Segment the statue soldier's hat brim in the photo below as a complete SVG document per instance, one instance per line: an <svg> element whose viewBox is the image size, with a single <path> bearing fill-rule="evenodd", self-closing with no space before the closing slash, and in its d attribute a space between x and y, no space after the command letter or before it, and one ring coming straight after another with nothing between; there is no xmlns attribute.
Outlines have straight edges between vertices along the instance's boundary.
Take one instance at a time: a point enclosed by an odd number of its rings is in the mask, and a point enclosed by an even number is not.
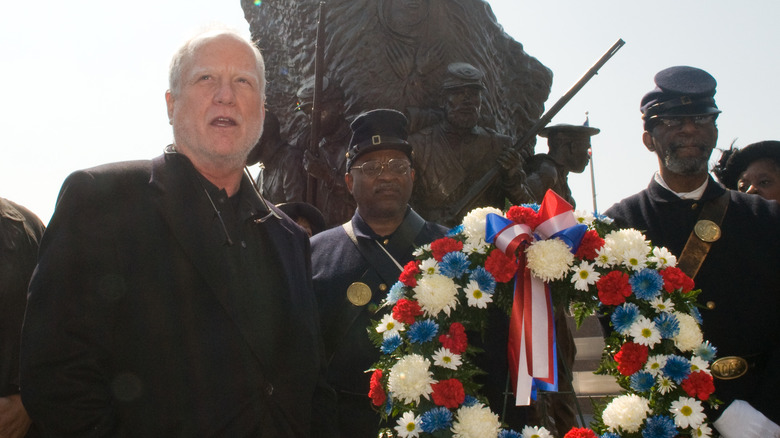
<svg viewBox="0 0 780 438"><path fill-rule="evenodd" d="M442 89L447 90L468 87L476 88L485 91L486 87L483 80L484 74L482 71L470 64L463 62L456 62L448 65L446 74L442 84Z"/></svg>
<svg viewBox="0 0 780 438"><path fill-rule="evenodd" d="M701 115L718 114L722 111L718 109L714 99L717 83L714 77L702 69L686 66L676 66L662 70L655 75L654 80L656 87L645 95L640 102L640 110L645 121L658 116L671 117L686 117Z"/></svg>
<svg viewBox="0 0 780 438"><path fill-rule="evenodd" d="M600 129L593 127L581 125L562 124L558 124L545 127L539 132L538 136L546 138L555 133L558 132L574 134L580 134L589 136L593 136L600 133Z"/></svg>
<svg viewBox="0 0 780 438"><path fill-rule="evenodd" d="M289 202L275 205L287 215L295 221L298 217L303 217L307 219L311 226L313 235L325 230L326 228L326 223L323 214L314 206L305 202Z"/></svg>
<svg viewBox="0 0 780 438"><path fill-rule="evenodd" d="M355 160L366 153L380 150L393 149L401 151L412 161L412 147L408 141L408 120L400 111L389 109L377 109L360 114L351 124L352 136L346 154L346 170L349 172Z"/></svg>

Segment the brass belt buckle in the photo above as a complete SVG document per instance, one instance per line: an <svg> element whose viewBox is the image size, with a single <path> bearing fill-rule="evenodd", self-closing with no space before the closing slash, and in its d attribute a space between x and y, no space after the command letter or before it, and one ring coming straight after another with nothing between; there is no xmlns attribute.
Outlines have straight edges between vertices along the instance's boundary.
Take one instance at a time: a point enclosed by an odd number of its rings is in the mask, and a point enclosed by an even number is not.
<svg viewBox="0 0 780 438"><path fill-rule="evenodd" d="M711 372L714 377L723 380L730 380L738 378L747 373L748 369L748 363L744 358L735 356L731 356L727 357L724 357L717 360L711 365Z"/></svg>

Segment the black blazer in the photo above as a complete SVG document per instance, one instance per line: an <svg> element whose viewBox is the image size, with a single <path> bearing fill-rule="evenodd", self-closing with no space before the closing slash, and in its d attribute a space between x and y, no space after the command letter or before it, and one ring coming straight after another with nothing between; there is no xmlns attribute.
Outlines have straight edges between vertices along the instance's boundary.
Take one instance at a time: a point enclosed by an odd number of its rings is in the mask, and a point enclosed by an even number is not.
<svg viewBox="0 0 780 438"><path fill-rule="evenodd" d="M166 154L153 160L110 164L72 174L63 185L52 220L42 242L39 264L32 280L22 342L21 386L24 405L44 433L59 436L238 436L309 437L316 408L328 406L331 393L321 386L321 341L311 283L310 253L307 235L285 216L249 226L251 232L264 233L273 246L263 251L277 254L284 289L276 291L284 308L264 308L254 316L259 320L267 315L289 315L289 321L273 333L259 333L251 318L242 317L232 259L226 256L225 235L188 159L176 154ZM255 194L249 202L258 216L265 216L269 208ZM279 347L269 355L262 344L271 336ZM248 177L243 178L242 193L251 190Z"/></svg>

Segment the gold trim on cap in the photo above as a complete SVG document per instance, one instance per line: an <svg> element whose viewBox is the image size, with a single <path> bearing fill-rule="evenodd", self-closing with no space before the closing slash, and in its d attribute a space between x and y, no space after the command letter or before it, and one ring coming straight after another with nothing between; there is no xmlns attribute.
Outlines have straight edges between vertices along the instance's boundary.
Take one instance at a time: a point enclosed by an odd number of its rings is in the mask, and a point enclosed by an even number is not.
<svg viewBox="0 0 780 438"><path fill-rule="evenodd" d="M740 377L747 373L748 369L748 362L743 358L735 356L727 356L719 359L712 363L711 368L711 372L714 377L721 380L732 380Z"/></svg>
<svg viewBox="0 0 780 438"><path fill-rule="evenodd" d="M372 293L370 288L367 284L360 282L353 282L348 288L346 293L348 299L353 305L358 306L363 306L367 304L371 299Z"/></svg>
<svg viewBox="0 0 780 438"><path fill-rule="evenodd" d="M720 238L721 234L720 228L717 224L712 221L708 220L700 220L695 224L694 231L695 233L702 241L711 243L716 241Z"/></svg>

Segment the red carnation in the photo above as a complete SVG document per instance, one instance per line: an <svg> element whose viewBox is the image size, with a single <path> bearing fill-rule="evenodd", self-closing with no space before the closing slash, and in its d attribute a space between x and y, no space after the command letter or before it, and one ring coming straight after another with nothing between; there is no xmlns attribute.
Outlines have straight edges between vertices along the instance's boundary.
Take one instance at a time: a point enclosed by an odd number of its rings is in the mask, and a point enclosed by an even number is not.
<svg viewBox="0 0 780 438"><path fill-rule="evenodd" d="M465 399L465 393L462 384L459 380L453 378L445 380L432 384L431 386L433 390L432 395L433 400L436 405L452 409L456 408L462 404Z"/></svg>
<svg viewBox="0 0 780 438"><path fill-rule="evenodd" d="M442 346L448 349L455 354L461 354L465 352L468 344L467 337L464 326L460 322L456 322L451 325L447 334L443 334L439 336L439 340L442 344Z"/></svg>
<svg viewBox="0 0 780 438"><path fill-rule="evenodd" d="M506 217L511 220L518 223L525 224L534 230L538 226L541 221L540 220L537 212L532 209L532 208L520 206L513 206L506 212Z"/></svg>
<svg viewBox="0 0 780 438"><path fill-rule="evenodd" d="M629 276L623 272L617 271L613 271L602 277L596 282L599 300L606 305L620 305L625 302L625 298L631 295L632 291L629 281Z"/></svg>
<svg viewBox="0 0 780 438"><path fill-rule="evenodd" d="M406 264L402 273L400 274L399 279L402 283L409 287L415 287L417 284L416 275L420 273L419 266L417 261L412 260Z"/></svg>
<svg viewBox="0 0 780 438"><path fill-rule="evenodd" d="M681 385L688 395L692 397L695 397L705 402L715 390L712 376L703 371L697 371L692 373L683 381Z"/></svg>
<svg viewBox="0 0 780 438"><path fill-rule="evenodd" d="M423 312L417 301L406 299L400 299L393 308L392 313L393 318L398 321L407 324L412 324L415 322L415 318L423 314Z"/></svg>
<svg viewBox="0 0 780 438"><path fill-rule="evenodd" d="M443 237L432 242L431 245L431 249L433 256L436 261L441 262L443 257L448 253L453 252L460 252L463 248L463 242L447 237Z"/></svg>
<svg viewBox="0 0 780 438"><path fill-rule="evenodd" d="M600 237L595 230L588 230L584 235L580 243L580 245L575 255L577 257L584 260L594 260L597 255L597 251L603 247L605 243L604 239Z"/></svg>
<svg viewBox="0 0 780 438"><path fill-rule="evenodd" d="M501 250L493 249L485 261L485 268L495 279L498 283L504 283L513 279L517 271L518 267L515 260L505 255Z"/></svg>
<svg viewBox="0 0 780 438"><path fill-rule="evenodd" d="M375 406L380 406L384 404L386 400L386 394L382 385L381 378L382 380L383 373L381 369L376 369L373 373L370 380L370 389L368 395L372 401Z"/></svg>
<svg viewBox="0 0 780 438"><path fill-rule="evenodd" d="M680 269L675 267L668 267L660 271L660 273L664 282L664 288L669 294L677 290L681 289L683 293L689 293L694 287L694 283L692 279Z"/></svg>
<svg viewBox="0 0 780 438"><path fill-rule="evenodd" d="M575 427L565 434L563 438L598 438L598 435L594 434L596 433L590 429L586 428L577 428Z"/></svg>
<svg viewBox="0 0 780 438"><path fill-rule="evenodd" d="M626 342L614 357L618 364L618 371L625 376L629 376L633 374L643 367L648 358L648 347L643 345L632 342Z"/></svg>

